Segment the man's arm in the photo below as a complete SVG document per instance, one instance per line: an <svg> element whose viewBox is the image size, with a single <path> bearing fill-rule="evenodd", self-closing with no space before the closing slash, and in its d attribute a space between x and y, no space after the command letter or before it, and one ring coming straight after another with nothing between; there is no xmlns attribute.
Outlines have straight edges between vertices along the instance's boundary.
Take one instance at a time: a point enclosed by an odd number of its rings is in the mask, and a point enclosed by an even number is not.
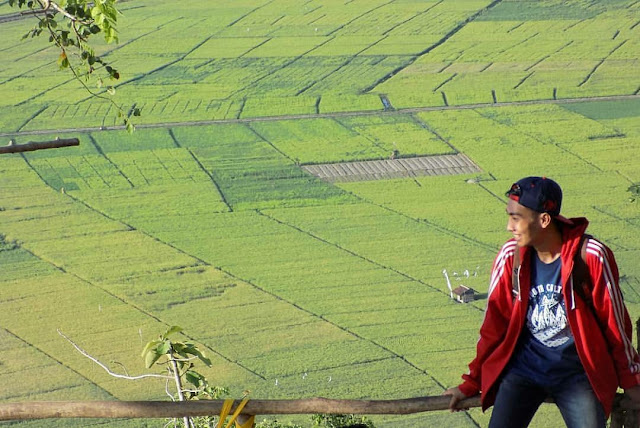
<svg viewBox="0 0 640 428"><path fill-rule="evenodd" d="M483 323L480 329L480 337L477 344L476 355L469 365L469 373L462 375L463 381L458 387L448 389L445 394L452 395L450 409L456 410L455 405L462 399L476 395L481 391L482 368L485 361L502 341L506 333L513 308L512 281L513 256L516 242L510 241L504 245L494 261L489 288L487 306Z"/></svg>
<svg viewBox="0 0 640 428"><path fill-rule="evenodd" d="M636 386L640 385L640 358L632 343L632 325L619 285L619 275L616 261L610 249L595 239L589 239L587 246L587 263L593 282L592 296L594 309L606 340L616 369L621 387L640 399L640 393L636 393Z"/></svg>

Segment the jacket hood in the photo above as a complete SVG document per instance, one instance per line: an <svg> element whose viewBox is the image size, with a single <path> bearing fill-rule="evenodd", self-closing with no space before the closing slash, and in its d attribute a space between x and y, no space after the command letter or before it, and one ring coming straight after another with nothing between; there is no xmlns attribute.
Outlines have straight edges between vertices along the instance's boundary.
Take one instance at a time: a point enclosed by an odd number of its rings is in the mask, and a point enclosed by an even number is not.
<svg viewBox="0 0 640 428"><path fill-rule="evenodd" d="M585 232L590 222L584 217L570 218L571 224L562 223L562 227L563 246L562 253L563 261L573 257L579 246L581 238Z"/></svg>

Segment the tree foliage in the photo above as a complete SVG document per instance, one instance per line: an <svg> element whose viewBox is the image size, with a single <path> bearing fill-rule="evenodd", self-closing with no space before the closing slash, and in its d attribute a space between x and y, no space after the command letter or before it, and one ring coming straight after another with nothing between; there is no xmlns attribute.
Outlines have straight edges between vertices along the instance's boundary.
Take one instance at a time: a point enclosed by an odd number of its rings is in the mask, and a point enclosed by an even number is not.
<svg viewBox="0 0 640 428"><path fill-rule="evenodd" d="M91 38L101 34L106 43L118 43L117 20L120 13L117 8L117 0L8 0L10 6L26 10L22 13L32 14L37 20L36 25L25 34L22 39L48 35L48 42L59 48L58 64L60 68L69 70L78 81L95 97L106 99L117 107L118 114L128 131L132 132L134 128L131 117L140 115L140 110L133 107L126 112L110 98L104 95L105 91L109 95L115 95L114 82L120 79L120 72L101 56L97 54L90 44ZM89 83L95 79L95 89L90 88Z"/></svg>

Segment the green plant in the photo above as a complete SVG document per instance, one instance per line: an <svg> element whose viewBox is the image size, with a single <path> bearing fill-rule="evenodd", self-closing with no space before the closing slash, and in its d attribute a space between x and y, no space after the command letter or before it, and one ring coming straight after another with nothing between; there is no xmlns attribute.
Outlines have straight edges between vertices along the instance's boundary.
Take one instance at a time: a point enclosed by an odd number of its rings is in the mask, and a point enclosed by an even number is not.
<svg viewBox="0 0 640 428"><path fill-rule="evenodd" d="M325 414L316 414L312 416L313 427L334 428L375 428L375 425L365 416L354 415L334 414L329 415Z"/></svg>
<svg viewBox="0 0 640 428"><path fill-rule="evenodd" d="M175 378L178 396L185 393L184 399L211 398L218 398L226 389L209 385L205 377L193 369L193 361L198 359L210 368L212 362L199 350L195 344L173 340L169 337L184 330L178 326L172 326L157 339L147 343L142 353L146 368L150 368L155 364L167 365L167 371ZM182 389L183 378L191 384L194 389Z"/></svg>
<svg viewBox="0 0 640 428"><path fill-rule="evenodd" d="M205 377L194 369L194 361L199 360L210 368L211 362L195 344L187 342L180 342L170 337L184 330L178 326L172 326L157 339L148 342L142 352L146 368L150 368L155 365L164 366L175 383L176 392L175 394L180 401L203 399L216 399L228 392L226 388L210 385ZM216 418L207 416L192 418L183 418L185 428L192 427L209 427ZM192 387L185 388L184 381L188 382Z"/></svg>

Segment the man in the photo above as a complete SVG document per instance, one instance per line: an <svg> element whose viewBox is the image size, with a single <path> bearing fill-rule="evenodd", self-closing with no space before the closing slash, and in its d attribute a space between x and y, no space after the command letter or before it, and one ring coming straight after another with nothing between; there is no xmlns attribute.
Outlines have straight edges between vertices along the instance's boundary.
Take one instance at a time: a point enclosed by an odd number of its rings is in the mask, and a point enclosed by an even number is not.
<svg viewBox="0 0 640 428"><path fill-rule="evenodd" d="M619 385L634 402L640 402L640 358L632 345L631 334L632 326L619 289L617 265L610 249L590 236L583 236L588 224L585 218L568 219L560 215L562 192L557 182L544 177L526 177L515 183L507 193L507 229L514 236L502 248L494 261L485 316L480 332L476 357L469 365L469 373L464 375L462 384L444 392L451 395L450 408L455 411L460 400L482 392L482 410L494 405L489 427L527 427L543 400L550 397L556 403L568 428L604 428L612 407L616 391ZM584 280L579 279L578 270L584 272Z"/></svg>

